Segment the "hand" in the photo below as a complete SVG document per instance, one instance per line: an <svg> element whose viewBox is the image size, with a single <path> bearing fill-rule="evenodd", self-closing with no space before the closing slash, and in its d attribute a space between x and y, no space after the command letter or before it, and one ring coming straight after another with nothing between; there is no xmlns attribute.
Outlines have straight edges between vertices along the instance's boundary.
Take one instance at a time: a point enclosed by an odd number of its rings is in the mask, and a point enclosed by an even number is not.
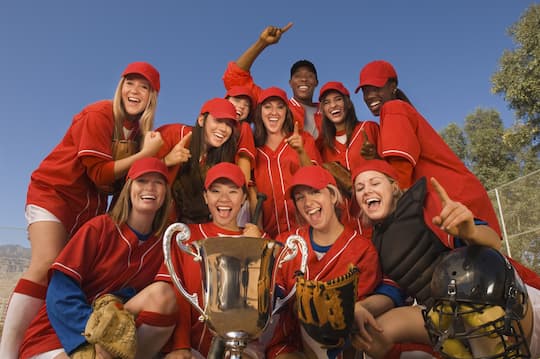
<svg viewBox="0 0 540 359"><path fill-rule="evenodd" d="M152 157L156 155L160 149L164 142L160 132L150 131L145 134L140 152L144 153L148 157Z"/></svg>
<svg viewBox="0 0 540 359"><path fill-rule="evenodd" d="M165 356L165 359L191 359L196 357L192 355L192 354L190 349L180 349L169 353Z"/></svg>
<svg viewBox="0 0 540 359"><path fill-rule="evenodd" d="M358 330L353 334L352 339L352 345L358 350L369 350L373 341L373 339L368 330L375 331L381 333L383 331L371 313L364 307L360 304L356 302L355 309L355 323Z"/></svg>
<svg viewBox="0 0 540 359"><path fill-rule="evenodd" d="M281 28L273 26L269 26L264 29L260 36L260 40L266 44L267 45L273 44L277 43L280 39L281 35L287 31L292 27L293 23L289 22L285 27Z"/></svg>
<svg viewBox="0 0 540 359"><path fill-rule="evenodd" d="M192 132L190 132L184 136L172 149L165 157L164 160L165 163L168 167L187 162L191 158L191 154L189 149L191 137L192 137Z"/></svg>
<svg viewBox="0 0 540 359"><path fill-rule="evenodd" d="M251 237L260 238L261 236L261 232L259 228L256 224L250 223L246 223L243 231L243 235L247 237Z"/></svg>
<svg viewBox="0 0 540 359"><path fill-rule="evenodd" d="M448 195L446 191L436 179L432 177L431 179L431 183L442 204L442 210L438 216L433 217L432 222L447 233L455 237L459 237L463 239L473 238L475 236L476 226L474 222L474 217L469 208L459 202L453 201Z"/></svg>
<svg viewBox="0 0 540 359"><path fill-rule="evenodd" d="M364 142L363 140L361 151L361 155L364 159L368 160L381 158L378 155L376 145L370 142L366 133L364 129L361 130L363 137Z"/></svg>
<svg viewBox="0 0 540 359"><path fill-rule="evenodd" d="M294 125L294 127L293 134L289 137L288 137L286 141L298 154L302 154L304 152L303 143L303 139L299 132L299 126L297 120Z"/></svg>

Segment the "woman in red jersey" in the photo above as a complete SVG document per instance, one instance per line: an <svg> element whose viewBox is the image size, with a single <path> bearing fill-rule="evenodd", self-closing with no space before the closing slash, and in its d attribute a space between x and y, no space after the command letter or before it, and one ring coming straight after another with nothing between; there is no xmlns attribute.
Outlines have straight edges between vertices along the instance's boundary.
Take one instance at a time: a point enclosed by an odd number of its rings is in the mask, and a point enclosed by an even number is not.
<svg viewBox="0 0 540 359"><path fill-rule="evenodd" d="M140 158L154 156L162 144L161 135L152 131L160 86L159 73L152 65L144 62L135 62L128 65L122 74L113 99L96 102L86 107L76 116L62 140L32 174L27 194L26 215L32 254L29 267L17 284L10 299L0 346L0 358L17 358L18 348L25 330L43 303L46 291L47 272L54 259L72 236L86 221L105 212L109 195L115 187L115 182L122 179L133 162Z"/></svg>
<svg viewBox="0 0 540 359"><path fill-rule="evenodd" d="M135 316L137 328L137 358L150 358L157 354L172 332L176 319L176 303L174 295L168 297L164 295L149 296L143 289L150 284L163 262L162 240L161 236L168 222L168 212L172 202L167 177L167 169L161 160L154 158L143 158L135 162L128 172L126 182L113 208L109 213L98 216L85 223L60 253L51 267L51 279L47 291L46 302L26 332L20 351L20 358L60 359L65 358L103 358L114 357L100 346L89 344L84 335L87 323L93 311L92 304L96 299L106 294L113 294L124 304L124 308Z"/></svg>

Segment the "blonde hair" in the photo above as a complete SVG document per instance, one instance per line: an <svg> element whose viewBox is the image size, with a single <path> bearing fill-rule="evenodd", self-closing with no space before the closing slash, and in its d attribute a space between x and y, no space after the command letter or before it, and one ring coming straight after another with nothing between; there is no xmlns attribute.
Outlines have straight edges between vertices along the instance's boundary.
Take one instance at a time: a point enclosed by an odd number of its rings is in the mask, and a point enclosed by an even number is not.
<svg viewBox="0 0 540 359"><path fill-rule="evenodd" d="M133 181L133 179L128 178L121 191L113 208L109 213L109 215L114 222L118 225L122 225L127 222L132 206L130 193ZM172 198L171 189L168 184L163 204L159 209L154 217L152 228L154 235L161 236L168 224L169 218L169 213L172 206Z"/></svg>
<svg viewBox="0 0 540 359"><path fill-rule="evenodd" d="M397 203L403 194L403 190L399 186L398 182L393 178L385 174L384 175L388 180L394 189L392 193L391 213L393 213L397 207ZM359 211L358 216L360 220L362 225L367 226L373 225L374 222L363 212L360 205L358 204ZM357 201L356 196L353 200Z"/></svg>
<svg viewBox="0 0 540 359"><path fill-rule="evenodd" d="M328 189L331 195L333 194L336 198L336 202L334 206L335 213L339 221L341 222L341 213L343 206L344 202L343 197L340 191L336 186L332 184L328 184L325 188ZM296 202L293 196L293 202L295 206L296 211L295 212L297 223L301 225L307 224L306 220L299 213L298 209L296 205Z"/></svg>
<svg viewBox="0 0 540 359"><path fill-rule="evenodd" d="M158 93L151 86L150 88L149 100L145 109L139 118L140 138L144 138L145 134L153 129L154 125L154 120L157 107L157 97ZM120 79L115 91L113 99L113 114L115 125L115 131L114 135L116 139L122 132L123 121L127 116L122 100L122 88L126 78L125 76Z"/></svg>

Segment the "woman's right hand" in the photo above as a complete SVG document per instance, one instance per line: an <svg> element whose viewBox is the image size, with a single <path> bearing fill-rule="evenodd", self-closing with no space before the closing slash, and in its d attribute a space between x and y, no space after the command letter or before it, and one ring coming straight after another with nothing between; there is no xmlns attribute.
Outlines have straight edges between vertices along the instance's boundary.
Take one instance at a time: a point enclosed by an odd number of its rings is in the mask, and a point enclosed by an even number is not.
<svg viewBox="0 0 540 359"><path fill-rule="evenodd" d="M188 161L191 157L191 153L189 148L190 146L190 140L192 135L192 131L183 137L172 149L164 158L164 162L168 167L184 163Z"/></svg>
<svg viewBox="0 0 540 359"><path fill-rule="evenodd" d="M152 157L156 155L160 149L164 142L162 138L161 133L156 131L150 131L145 134L140 152L145 154L146 157Z"/></svg>
<svg viewBox="0 0 540 359"><path fill-rule="evenodd" d="M352 343L354 347L358 350L369 350L373 339L368 330L368 327L378 332L383 332L376 320L370 312L364 307L360 303L356 303L354 315L355 315L355 323L357 328L357 332L353 335L352 339Z"/></svg>
<svg viewBox="0 0 540 359"><path fill-rule="evenodd" d="M193 356L190 349L180 349L169 353L165 356L165 359L195 359L195 356Z"/></svg>

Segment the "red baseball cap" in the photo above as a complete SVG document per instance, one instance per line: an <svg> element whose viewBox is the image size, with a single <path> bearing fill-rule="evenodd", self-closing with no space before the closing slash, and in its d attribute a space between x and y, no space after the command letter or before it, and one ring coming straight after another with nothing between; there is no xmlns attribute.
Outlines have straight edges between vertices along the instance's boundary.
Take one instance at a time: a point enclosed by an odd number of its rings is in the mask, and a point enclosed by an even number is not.
<svg viewBox="0 0 540 359"><path fill-rule="evenodd" d="M233 104L229 101L223 98L214 98L204 103L200 111L201 114L210 113L214 118L219 119L231 119L236 121L237 113L236 115L236 110Z"/></svg>
<svg viewBox="0 0 540 359"><path fill-rule="evenodd" d="M320 190L326 187L330 184L336 186L336 182L334 177L327 170L320 166L314 165L309 166L304 166L299 168L297 172L293 175L292 180L286 191L285 196L288 197L292 196L292 191L295 186L302 185L311 187L315 189Z"/></svg>
<svg viewBox="0 0 540 359"><path fill-rule="evenodd" d="M239 187L243 187L246 183L244 174L238 165L232 163L226 162L221 162L211 167L208 171L205 179L204 186L206 190L211 186L213 182L220 178L224 178L232 181L235 185Z"/></svg>
<svg viewBox="0 0 540 359"><path fill-rule="evenodd" d="M132 179L136 179L145 174L150 173L158 173L164 176L168 184L168 170L165 164L160 160L154 157L145 157L134 162L131 166L126 177Z"/></svg>
<svg viewBox="0 0 540 359"><path fill-rule="evenodd" d="M231 97L235 97L244 96L248 97L251 103L251 109L253 109L257 104L257 102L253 93L249 87L245 86L232 86L227 92L225 98Z"/></svg>
<svg viewBox="0 0 540 359"><path fill-rule="evenodd" d="M393 78L397 79L397 74L393 66L389 62L382 60L377 60L371 62L364 66L360 73L359 80L359 84L355 91L356 94L359 91L361 87L368 85L379 87L383 87L389 79Z"/></svg>
<svg viewBox="0 0 540 359"><path fill-rule="evenodd" d="M363 172L371 170L380 172L392 178L397 180L398 176L397 172L392 165L390 165L387 161L378 159L374 159L370 160L367 160L352 170L352 176L353 182L359 174L363 173Z"/></svg>
<svg viewBox="0 0 540 359"><path fill-rule="evenodd" d="M145 62L133 62L128 65L122 74L123 78L124 77L130 74L138 74L142 76L149 81L152 87L155 91L159 92L160 88L160 75L157 69L150 64Z"/></svg>
<svg viewBox="0 0 540 359"><path fill-rule="evenodd" d="M324 84L320 90L319 95L319 100L320 102L325 93L331 90L335 90L343 95L350 96L350 94L346 87L340 82L335 81L331 81Z"/></svg>
<svg viewBox="0 0 540 359"><path fill-rule="evenodd" d="M277 97L284 101L287 106L288 106L288 100L287 95L285 91L277 87L269 87L269 88L262 90L260 94L259 93L258 102L259 104L263 102L267 99L271 97Z"/></svg>

